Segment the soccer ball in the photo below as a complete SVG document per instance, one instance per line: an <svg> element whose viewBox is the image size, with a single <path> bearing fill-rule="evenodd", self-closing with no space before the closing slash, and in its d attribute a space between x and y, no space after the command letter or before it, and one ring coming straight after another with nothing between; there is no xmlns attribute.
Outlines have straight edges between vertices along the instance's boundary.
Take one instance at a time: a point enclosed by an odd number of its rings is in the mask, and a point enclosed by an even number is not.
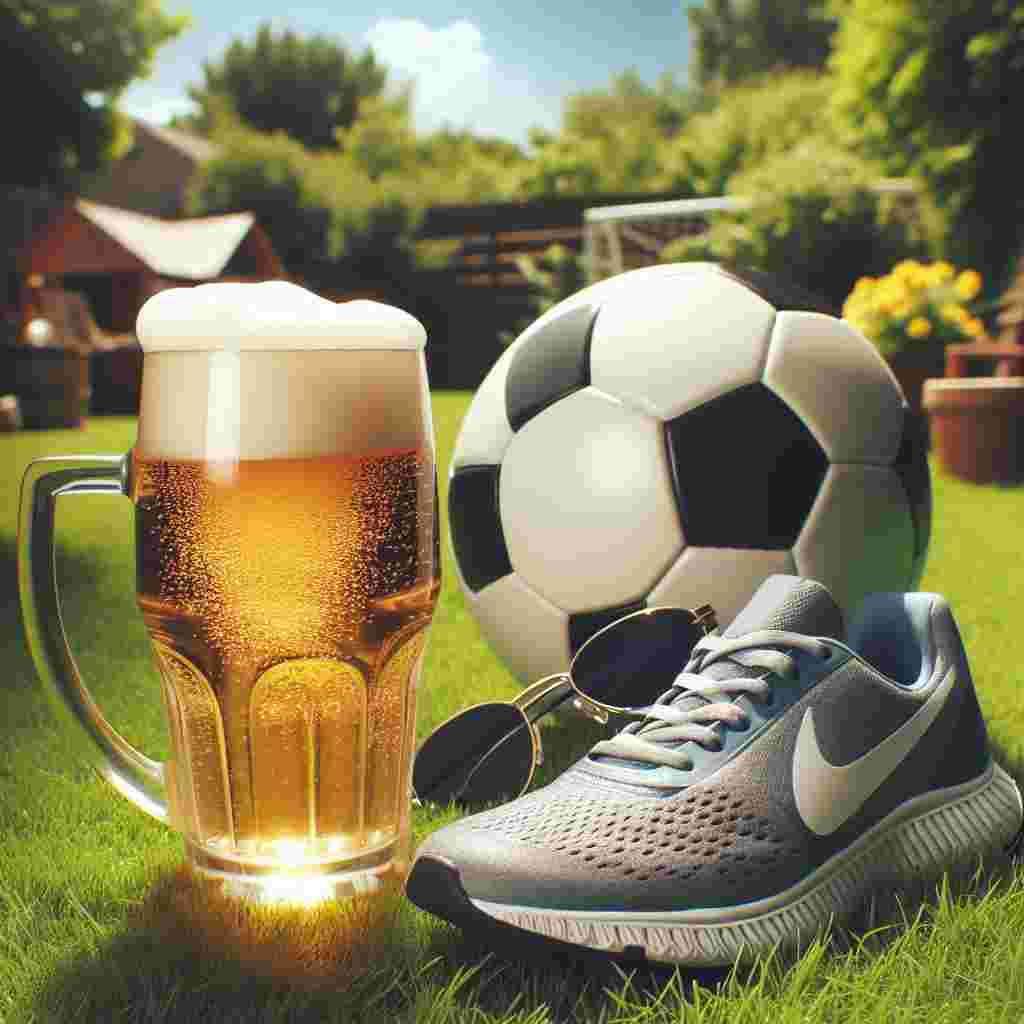
<svg viewBox="0 0 1024 1024"><path fill-rule="evenodd" d="M465 416L453 455L449 492L450 536L463 592L486 640L523 681L563 670L584 640L616 617L647 606L713 604L723 625L736 615L767 575L780 572L812 577L826 584L848 613L871 591L915 589L923 567L930 534L931 495L925 441L893 375L871 344L846 322L816 310L769 278L703 262L644 267L590 286L552 308L527 328L498 359L479 388Z"/></svg>

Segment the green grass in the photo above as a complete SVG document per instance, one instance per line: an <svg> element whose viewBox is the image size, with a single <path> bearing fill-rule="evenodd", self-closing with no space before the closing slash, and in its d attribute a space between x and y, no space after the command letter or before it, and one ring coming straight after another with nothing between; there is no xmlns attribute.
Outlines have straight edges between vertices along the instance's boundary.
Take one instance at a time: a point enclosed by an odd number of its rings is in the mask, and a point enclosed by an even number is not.
<svg viewBox="0 0 1024 1024"><path fill-rule="evenodd" d="M865 938L843 932L795 957L766 960L749 972L692 974L656 969L634 971L557 959L535 962L488 950L406 904L386 949L361 976L332 940L340 923L328 910L312 917L241 915L229 922L247 939L228 946L221 923L229 913L181 874L181 842L70 760L25 652L14 574L15 512L21 472L31 458L58 453L126 451L135 440L133 419L93 419L85 430L0 435L0 552L4 560L0 677L0 1022L183 1021L409 1021L522 1024L575 1019L612 1022L787 1022L1012 1021L1024 1019L1024 884L1007 869L999 879L958 880L943 893L906 894L911 909L902 916L883 900L861 924L895 922ZM934 472L936 517L925 588L946 594L957 613L999 758L1019 780L1024 776L1024 671L1021 659L1020 595L1024 594L1024 490L970 487ZM84 676L117 728L154 756L164 756L166 745L157 679L135 603L131 505L117 496L96 496L63 503L58 530L66 628ZM420 735L467 703L516 693L516 683L490 652L463 604L445 542L444 586L432 633L418 718ZM593 741L587 726L552 722L544 727L548 779ZM434 395L444 511L447 462L469 395ZM421 837L453 813L420 811L415 824Z"/></svg>

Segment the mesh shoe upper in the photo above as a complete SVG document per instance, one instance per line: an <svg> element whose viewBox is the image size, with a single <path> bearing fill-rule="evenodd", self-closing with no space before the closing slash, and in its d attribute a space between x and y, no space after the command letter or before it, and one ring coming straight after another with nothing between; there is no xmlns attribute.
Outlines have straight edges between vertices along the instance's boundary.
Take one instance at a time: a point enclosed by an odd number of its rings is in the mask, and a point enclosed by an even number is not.
<svg viewBox="0 0 1024 1024"><path fill-rule="evenodd" d="M647 785L650 767L587 757L548 786L499 808L470 816L433 834L419 851L455 865L469 897L537 908L663 910L728 906L772 895L796 883L905 800L977 777L987 765L985 733L966 662L948 607L940 597L919 595L926 601L927 656L936 679L954 670L958 679L924 737L831 835L818 835L803 821L794 799L792 763L798 730L808 708L812 708L821 751L830 764L846 765L882 742L916 713L934 688L899 686L838 644L830 664L817 668L802 659L797 681L772 680L776 696L772 706L763 710L743 695L736 700L753 719L750 730L724 730L723 750L696 755L692 780L673 787ZM734 636L766 628L823 636L841 636L842 617L823 586L792 577L772 577L725 633ZM744 664L717 663L707 671L751 673ZM677 703L688 707L701 698L683 693Z"/></svg>

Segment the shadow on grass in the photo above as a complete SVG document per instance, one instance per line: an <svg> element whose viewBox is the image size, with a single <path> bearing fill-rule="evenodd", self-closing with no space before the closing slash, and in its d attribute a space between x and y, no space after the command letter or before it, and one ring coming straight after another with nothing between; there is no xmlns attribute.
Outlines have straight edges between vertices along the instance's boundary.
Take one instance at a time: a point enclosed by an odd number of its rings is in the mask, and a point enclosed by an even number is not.
<svg viewBox="0 0 1024 1024"><path fill-rule="evenodd" d="M388 910L332 907L314 910L245 906L221 895L214 884L182 868L160 876L115 935L100 936L71 961L60 966L30 1007L34 1019L60 1021L204 1022L352 1022L482 1019L480 1010L500 1021L514 1012L545 1007L551 1021L604 1018L612 1010L610 993L628 991L632 999L652 1000L670 984L687 993L695 981L712 987L728 974L726 970L685 974L655 965L618 964L602 956L529 947L508 951L436 923L404 902L398 907L396 927L387 926Z"/></svg>
<svg viewBox="0 0 1024 1024"><path fill-rule="evenodd" d="M200 878L184 866L158 876L115 934L99 936L71 962L61 965L48 985L37 994L33 1008L38 1019L65 1021L120 1020L153 1022L308 1021L386 1019L406 998L402 991L414 971L415 932L401 921L412 913L395 892L374 903L327 904L314 908L247 905L223 895L216 881ZM367 1008L389 1006L378 1018Z"/></svg>

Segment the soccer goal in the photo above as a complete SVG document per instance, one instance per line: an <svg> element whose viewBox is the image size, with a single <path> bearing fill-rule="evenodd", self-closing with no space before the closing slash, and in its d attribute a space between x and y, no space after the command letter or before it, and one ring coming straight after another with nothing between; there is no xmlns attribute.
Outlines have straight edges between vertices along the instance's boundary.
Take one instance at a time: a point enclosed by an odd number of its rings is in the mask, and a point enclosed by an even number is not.
<svg viewBox="0 0 1024 1024"><path fill-rule="evenodd" d="M678 238L702 234L708 227L709 219L716 213L729 213L749 209L754 201L753 197L720 196L711 197L636 203L586 208L583 217L583 262L587 284L630 270L656 263L663 245ZM881 178L870 187L901 217L911 219L917 216L920 183L904 178Z"/></svg>
<svg viewBox="0 0 1024 1024"><path fill-rule="evenodd" d="M753 200L735 195L638 203L584 209L583 260L587 283L591 283L633 269L657 263L661 249L668 243L682 237L697 235L707 230L709 216L721 212L733 212L748 208Z"/></svg>

